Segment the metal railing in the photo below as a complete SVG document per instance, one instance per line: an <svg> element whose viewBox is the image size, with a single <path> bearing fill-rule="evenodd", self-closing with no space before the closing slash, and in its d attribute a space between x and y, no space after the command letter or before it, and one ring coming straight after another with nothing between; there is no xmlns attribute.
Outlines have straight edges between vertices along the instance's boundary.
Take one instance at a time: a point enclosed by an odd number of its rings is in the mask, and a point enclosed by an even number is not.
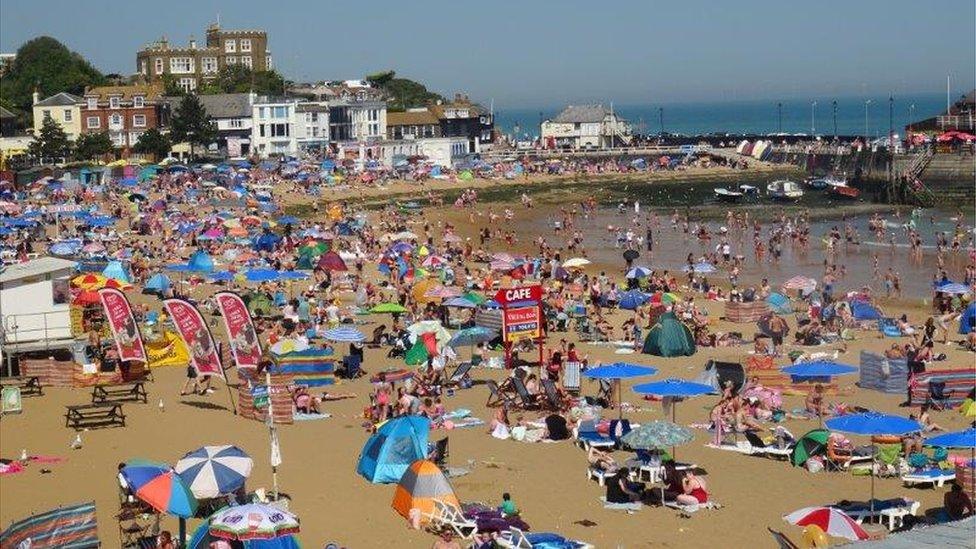
<svg viewBox="0 0 976 549"><path fill-rule="evenodd" d="M963 115L939 115L937 118L937 123L940 129L945 130L957 129L958 130L973 130L976 126L976 115L970 113Z"/></svg>
<svg viewBox="0 0 976 549"><path fill-rule="evenodd" d="M0 324L0 341L4 346L40 342L44 344L44 349L48 349L51 342L73 338L70 312L53 312L12 314L2 317ZM39 326L35 321L24 322L25 319L40 317L41 321ZM21 329L20 323L26 323L32 327Z"/></svg>

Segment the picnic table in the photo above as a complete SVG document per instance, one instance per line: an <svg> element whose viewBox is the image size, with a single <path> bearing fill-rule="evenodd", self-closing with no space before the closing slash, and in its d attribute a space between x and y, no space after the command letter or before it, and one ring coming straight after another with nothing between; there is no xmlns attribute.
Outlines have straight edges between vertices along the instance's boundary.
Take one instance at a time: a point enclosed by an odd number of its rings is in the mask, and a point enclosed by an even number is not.
<svg viewBox="0 0 976 549"><path fill-rule="evenodd" d="M20 387L22 395L34 395L43 396L43 387L38 376L12 376L8 377L0 378L0 387Z"/></svg>
<svg viewBox="0 0 976 549"><path fill-rule="evenodd" d="M74 405L66 405L66 427L71 427L77 430L88 428L118 426L125 426L125 416L122 404L117 402L105 403Z"/></svg>
<svg viewBox="0 0 976 549"><path fill-rule="evenodd" d="M131 381L119 383L95 385L92 389L92 403L102 403L112 401L118 401L127 400L147 402L148 396L144 381Z"/></svg>

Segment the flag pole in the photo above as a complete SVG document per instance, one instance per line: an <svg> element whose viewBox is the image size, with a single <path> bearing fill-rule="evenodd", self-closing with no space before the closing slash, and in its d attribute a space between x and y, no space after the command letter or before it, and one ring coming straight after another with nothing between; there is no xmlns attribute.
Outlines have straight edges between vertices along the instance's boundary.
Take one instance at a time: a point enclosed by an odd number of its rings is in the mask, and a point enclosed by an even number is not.
<svg viewBox="0 0 976 549"><path fill-rule="evenodd" d="M274 502L278 500L278 485L277 466L280 459L280 452L276 430L274 423L272 397L272 391L270 371L266 368L265 373L265 378L267 390L268 405L267 410L266 422L269 428L270 450L270 461L272 469Z"/></svg>
<svg viewBox="0 0 976 549"><path fill-rule="evenodd" d="M221 367L223 371L224 382L227 389L232 412L235 416L237 414L236 404L233 397L233 393L229 384L226 372L227 369L224 368L224 362L223 343L221 342L218 346L218 356L220 357L220 361Z"/></svg>

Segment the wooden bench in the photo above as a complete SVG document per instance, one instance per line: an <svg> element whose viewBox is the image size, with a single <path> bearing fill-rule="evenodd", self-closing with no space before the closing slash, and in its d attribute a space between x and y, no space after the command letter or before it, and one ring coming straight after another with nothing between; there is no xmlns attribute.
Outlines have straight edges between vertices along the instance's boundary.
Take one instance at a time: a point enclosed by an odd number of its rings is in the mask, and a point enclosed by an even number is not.
<svg viewBox="0 0 976 549"><path fill-rule="evenodd" d="M132 382L98 385L93 386L92 391L92 403L102 403L112 401L121 401L126 400L148 402L148 395L143 381L132 381Z"/></svg>
<svg viewBox="0 0 976 549"><path fill-rule="evenodd" d="M66 427L71 427L77 430L89 428L116 426L125 426L125 416L122 403L100 403L96 404L72 405L66 406Z"/></svg>
<svg viewBox="0 0 976 549"><path fill-rule="evenodd" d="M38 376L13 376L11 377L0 378L0 387L8 387L15 386L20 388L22 396L33 395L43 396L43 386Z"/></svg>

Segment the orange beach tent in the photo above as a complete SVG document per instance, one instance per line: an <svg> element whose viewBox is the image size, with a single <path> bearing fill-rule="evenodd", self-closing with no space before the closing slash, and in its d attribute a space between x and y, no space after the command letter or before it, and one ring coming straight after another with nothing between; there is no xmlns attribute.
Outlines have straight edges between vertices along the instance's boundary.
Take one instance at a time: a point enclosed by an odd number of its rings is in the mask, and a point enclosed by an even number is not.
<svg viewBox="0 0 976 549"><path fill-rule="evenodd" d="M417 460L412 463L402 476L396 488L392 506L400 515L409 520L411 509L417 508L421 511L422 522L427 522L426 516L430 515L434 509L434 500L438 500L460 508L460 504L449 481L437 465L428 460Z"/></svg>

